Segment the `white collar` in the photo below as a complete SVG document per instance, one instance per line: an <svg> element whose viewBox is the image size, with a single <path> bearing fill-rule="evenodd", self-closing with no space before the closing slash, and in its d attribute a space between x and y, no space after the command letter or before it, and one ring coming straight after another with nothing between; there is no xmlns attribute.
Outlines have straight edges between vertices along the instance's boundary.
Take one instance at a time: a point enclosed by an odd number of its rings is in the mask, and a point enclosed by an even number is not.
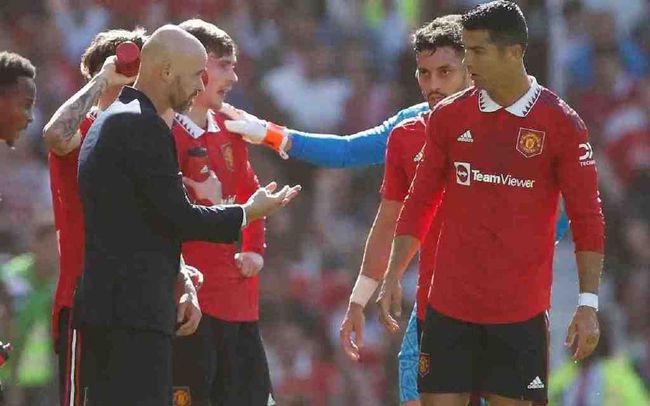
<svg viewBox="0 0 650 406"><path fill-rule="evenodd" d="M213 111L208 111L207 116L207 130L205 130L199 126L195 123L187 116L183 114L179 113L175 113L175 121L183 127L192 138L197 139L207 132L210 133L215 133L220 131L220 128L217 123L215 119Z"/></svg>
<svg viewBox="0 0 650 406"><path fill-rule="evenodd" d="M514 115L520 117L526 117L533 107L542 91L542 87L537 82L535 77L529 75L530 86L529 90L519 99L508 107L505 107L505 110ZM504 107L500 105L491 98L486 90L481 89L479 93L479 108L481 112L494 112Z"/></svg>

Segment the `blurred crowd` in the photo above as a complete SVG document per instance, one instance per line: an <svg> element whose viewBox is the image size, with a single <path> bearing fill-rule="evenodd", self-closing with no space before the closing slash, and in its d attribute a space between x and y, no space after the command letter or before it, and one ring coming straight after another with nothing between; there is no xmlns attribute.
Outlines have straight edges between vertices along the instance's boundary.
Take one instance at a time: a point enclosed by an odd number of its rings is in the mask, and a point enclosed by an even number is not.
<svg viewBox="0 0 650 406"><path fill-rule="evenodd" d="M196 15L227 30L238 45L238 82L227 101L256 115L301 130L347 134L373 126L402 108L422 101L414 78L415 64L409 41L411 31L437 15L460 12L479 2L471 0L153 0L2 0L0 7L0 49L16 51L30 58L37 67L38 98L35 118L26 137L12 150L0 147L0 339L14 341L12 360L0 371L15 405L54 405L56 380L49 333L50 300L57 277L56 240L52 219L46 151L40 137L43 126L57 107L84 84L78 66L81 54L95 34L106 29L144 27L150 32L166 22L179 22ZM582 378L591 396L607 396L592 373L615 364L626 371L626 384L647 397L650 389L650 24L650 3L646 0L518 0L528 19L530 36L527 62L530 73L569 102L588 124L597 162L607 225L607 237L602 332L605 342L593 360L578 367L565 363L566 350L561 345L568 319L554 318L552 359L556 404L572 405ZM397 403L397 352L401 337L388 335L379 324L373 304L368 306L365 340L360 364L349 362L338 348L338 330L359 265L367 232L376 211L382 167L348 170L320 169L294 160L284 161L261 147L251 147L252 162L262 182L301 183L304 190L296 204L269 221L266 265L262 273L261 322L275 391L280 405L393 405ZM570 315L576 303L575 264L569 237L558 246L553 312ZM408 298L415 296L415 272L408 272L405 286ZM603 404L628 405L627 395L616 393Z"/></svg>

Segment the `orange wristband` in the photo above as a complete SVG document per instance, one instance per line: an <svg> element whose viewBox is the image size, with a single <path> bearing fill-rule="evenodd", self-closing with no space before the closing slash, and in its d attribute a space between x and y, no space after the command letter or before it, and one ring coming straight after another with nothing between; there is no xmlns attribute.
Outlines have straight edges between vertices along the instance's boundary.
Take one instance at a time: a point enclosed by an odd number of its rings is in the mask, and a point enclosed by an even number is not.
<svg viewBox="0 0 650 406"><path fill-rule="evenodd" d="M268 121L266 127L267 129L263 143L277 151L282 151L282 146L285 141L286 136L285 133L285 127L269 122Z"/></svg>

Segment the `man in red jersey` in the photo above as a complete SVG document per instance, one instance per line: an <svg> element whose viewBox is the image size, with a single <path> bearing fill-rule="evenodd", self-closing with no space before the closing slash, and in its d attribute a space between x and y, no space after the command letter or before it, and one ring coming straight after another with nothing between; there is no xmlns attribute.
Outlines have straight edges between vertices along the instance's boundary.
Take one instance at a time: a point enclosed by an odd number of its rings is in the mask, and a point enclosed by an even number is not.
<svg viewBox="0 0 650 406"><path fill-rule="evenodd" d="M54 300L52 328L59 360L60 402L65 406L82 404L83 374L80 367L81 339L79 332L71 326L73 299L76 283L82 272L84 237L84 225L83 212L78 190L77 171L80 145L97 115L115 100L123 86L133 82L136 77L126 77L115 72L115 49L121 42L130 41L141 47L146 37L143 29L130 30L110 30L97 35L83 54L80 69L88 83L58 109L44 128L43 136L49 151L49 165L54 212L59 242L59 257L60 273Z"/></svg>
<svg viewBox="0 0 650 406"><path fill-rule="evenodd" d="M204 274L205 280L199 295L203 317L195 334L174 341L174 396L176 405L184 405L183 400L191 399L192 405L262 405L273 404L269 372L258 326L259 306L258 272L262 269L265 244L265 224L262 219L251 223L242 231L242 243L240 253L235 244L220 244L205 242L189 242L183 244L182 253L188 264L198 267ZM178 26L198 38L208 52L207 73L204 77L205 91L197 95L188 113L175 115L173 128L179 165L195 202L201 202L196 183L190 177L198 175L192 150L198 147L207 150L207 158L198 170L208 171L221 182L221 196L214 196L206 204L244 203L258 189L259 183L249 162L246 143L241 137L226 130L224 122L228 117L218 112L227 93L238 80L235 73L236 45L228 34L215 26L202 20L194 19L183 22Z"/></svg>
<svg viewBox="0 0 650 406"><path fill-rule="evenodd" d="M341 344L347 355L355 361L359 360L365 322L363 310L382 278L388 261L390 247L398 216L422 155L422 150L426 137L425 129L429 111L412 118L404 120L393 129L388 139L383 183L380 191L382 199L373 225L368 236L360 272L350 298L350 303L341 327ZM460 15L451 15L436 19L416 31L413 37L413 47L417 64L416 77L422 94L432 109L443 98L466 88L470 85L469 75L462 62L464 54L461 37ZM436 216L432 230L421 248L416 299L417 315L415 321L416 325L407 329L400 353L400 400L403 405L419 405L417 387L417 359L419 334L426 310L426 300L433 269L432 261L434 257L437 239L436 230L442 216Z"/></svg>
<svg viewBox="0 0 650 406"><path fill-rule="evenodd" d="M3 51L0 55L0 140L4 140L10 147L24 133L33 118L33 110L36 94L35 76L36 70L29 60L15 53Z"/></svg>
<svg viewBox="0 0 650 406"><path fill-rule="evenodd" d="M490 405L529 405L547 400L548 346L547 311L549 307L555 223L560 192L564 198L575 244L580 283L578 306L567 335L567 345L576 345L574 357L577 361L589 355L598 343L597 295L603 258L604 223L598 195L595 164L584 123L568 105L527 75L523 61L527 38L526 22L518 6L512 2L500 0L478 6L463 16L463 41L466 51L465 63L476 86L439 103L429 118L424 156L399 219L389 263L379 300L384 323L393 328L396 324L389 311L399 312L401 294L400 277L425 235L438 208L441 194L445 193L445 211L438 242L434 272L420 350L418 385L423 405L447 406L466 405L470 391L481 390L488 395Z"/></svg>

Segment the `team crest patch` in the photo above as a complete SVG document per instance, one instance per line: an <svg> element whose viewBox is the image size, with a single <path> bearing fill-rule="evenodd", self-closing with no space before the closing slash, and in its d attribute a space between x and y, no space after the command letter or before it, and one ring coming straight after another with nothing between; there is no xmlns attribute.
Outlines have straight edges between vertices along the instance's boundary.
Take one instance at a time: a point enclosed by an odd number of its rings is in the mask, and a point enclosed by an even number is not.
<svg viewBox="0 0 650 406"><path fill-rule="evenodd" d="M516 149L527 158L533 157L541 154L543 150L545 132L526 128L520 128L518 136Z"/></svg>
<svg viewBox="0 0 650 406"><path fill-rule="evenodd" d="M192 404L191 399L190 388L186 386L181 387L174 387L173 392L174 406L191 406Z"/></svg>
<svg viewBox="0 0 650 406"><path fill-rule="evenodd" d="M230 172L234 171L234 157L231 143L230 142L223 144L221 147L221 153L227 168Z"/></svg>
<svg viewBox="0 0 650 406"><path fill-rule="evenodd" d="M419 356L418 367L418 371L419 375L423 377L424 376L430 373L430 355L426 353L420 353Z"/></svg>

